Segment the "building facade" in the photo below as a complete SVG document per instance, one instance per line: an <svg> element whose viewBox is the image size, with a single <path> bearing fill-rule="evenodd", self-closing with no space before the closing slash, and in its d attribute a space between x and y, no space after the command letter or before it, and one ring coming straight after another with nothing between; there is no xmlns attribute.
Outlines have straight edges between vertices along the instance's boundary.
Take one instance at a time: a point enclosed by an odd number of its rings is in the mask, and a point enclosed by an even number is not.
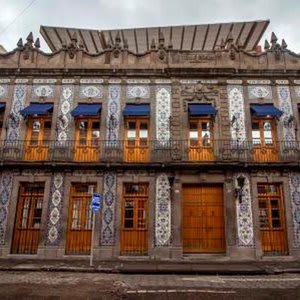
<svg viewBox="0 0 300 300"><path fill-rule="evenodd" d="M91 250L92 213L90 208L91 192L99 192L103 199L101 211L95 216L94 255L99 260L116 259L121 257L180 260L207 257L211 259L218 257L234 260L243 259L260 260L270 256L297 259L300 255L300 154L299 133L300 77L299 72L300 56L288 50L284 39L280 45L275 35L266 44L263 52L256 45L269 22L256 22L152 28L104 32L61 28L41 27L41 32L53 53L45 53L40 50L40 42L29 35L25 43L20 39L15 50L0 55L0 252L0 257L26 257L67 259L76 256L88 255Z"/></svg>

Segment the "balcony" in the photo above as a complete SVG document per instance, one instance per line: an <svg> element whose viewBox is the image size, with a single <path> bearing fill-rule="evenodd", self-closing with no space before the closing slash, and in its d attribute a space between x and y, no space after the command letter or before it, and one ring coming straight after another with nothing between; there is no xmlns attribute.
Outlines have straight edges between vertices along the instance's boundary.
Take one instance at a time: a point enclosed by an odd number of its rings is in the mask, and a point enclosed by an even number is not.
<svg viewBox="0 0 300 300"><path fill-rule="evenodd" d="M57 163L70 163L74 164L91 163L126 163L130 164L175 163L197 164L232 163L300 163L300 142L294 141L282 141L271 144L259 145L249 141L215 140L211 146L204 146L192 145L187 141L173 141L165 142L153 140L148 142L144 145L133 145L128 143L128 141L107 141L98 141L97 144L78 145L78 142L72 141L43 141L42 144L30 145L28 141L13 141L15 142L4 141L0 142L0 160L2 163L7 162L42 163L46 162Z"/></svg>

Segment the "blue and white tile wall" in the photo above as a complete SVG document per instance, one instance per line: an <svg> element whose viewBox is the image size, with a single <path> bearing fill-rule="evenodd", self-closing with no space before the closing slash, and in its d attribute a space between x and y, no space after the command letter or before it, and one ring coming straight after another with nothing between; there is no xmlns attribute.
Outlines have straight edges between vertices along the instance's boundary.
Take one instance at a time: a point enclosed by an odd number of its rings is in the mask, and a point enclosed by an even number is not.
<svg viewBox="0 0 300 300"><path fill-rule="evenodd" d="M292 218L293 224L293 230L294 236L293 241L293 245L296 249L300 247L300 173L297 172L293 172L289 174L290 193L291 199Z"/></svg>
<svg viewBox="0 0 300 300"><path fill-rule="evenodd" d="M12 188L13 182L13 173L10 171L6 171L1 174L0 181L0 245L4 245L5 243L5 238L7 221L8 209Z"/></svg>
<svg viewBox="0 0 300 300"><path fill-rule="evenodd" d="M61 239L62 233L61 218L63 205L64 195L64 180L63 173L55 173L52 178L50 192L50 199L48 204L47 227L45 242L49 245L58 245Z"/></svg>
<svg viewBox="0 0 300 300"><path fill-rule="evenodd" d="M111 172L105 172L103 179L104 188L103 186L103 201L102 218L101 235L100 240L100 244L104 246L110 246L114 245L115 241L115 210L117 195L117 177L115 173Z"/></svg>
<svg viewBox="0 0 300 300"><path fill-rule="evenodd" d="M283 116L282 114L281 120L283 124L283 137L284 141L294 141L295 139L295 131L294 122L289 122L289 121L293 116L293 112L292 108L291 101L290 91L288 86L277 86L278 97L279 101L279 109L283 111Z"/></svg>
<svg viewBox="0 0 300 300"><path fill-rule="evenodd" d="M61 93L59 107L59 117L57 121L57 139L59 142L63 142L73 138L73 137L70 136L70 129L69 127L72 120L70 112L71 112L73 106L74 98L74 86L72 85L62 85L61 89Z"/></svg>
<svg viewBox="0 0 300 300"><path fill-rule="evenodd" d="M20 112L23 108L24 107L27 89L27 86L23 84L16 84L14 87L13 99L12 103L11 112L11 117L9 120L9 125L7 135L7 140L11 142L17 141L20 137L20 127L22 119Z"/></svg>
<svg viewBox="0 0 300 300"><path fill-rule="evenodd" d="M167 174L160 174L156 180L156 198L155 221L155 246L166 246L170 245L171 241L171 189L168 178Z"/></svg>
<svg viewBox="0 0 300 300"><path fill-rule="evenodd" d="M231 136L232 140L238 141L242 141L246 140L245 114L244 101L243 90L243 86L239 85L228 85L227 88L228 99L229 105L229 115L230 121L234 120L235 118L235 122L231 122Z"/></svg>
<svg viewBox="0 0 300 300"><path fill-rule="evenodd" d="M107 129L106 138L109 141L116 141L119 139L120 123L120 119L121 109L120 105L121 99L121 85L115 84L113 84L108 86L108 110L106 122Z"/></svg>
<svg viewBox="0 0 300 300"><path fill-rule="evenodd" d="M166 143L169 142L171 135L170 121L171 113L171 86L158 85L156 88L156 139L162 143Z"/></svg>
<svg viewBox="0 0 300 300"><path fill-rule="evenodd" d="M239 173L234 176L234 180L235 184L239 176L243 176L245 179L241 204L239 200L240 199L236 199L237 221L237 241L238 247L254 247L254 234L252 208L252 204L250 186L250 178L248 174L243 173Z"/></svg>

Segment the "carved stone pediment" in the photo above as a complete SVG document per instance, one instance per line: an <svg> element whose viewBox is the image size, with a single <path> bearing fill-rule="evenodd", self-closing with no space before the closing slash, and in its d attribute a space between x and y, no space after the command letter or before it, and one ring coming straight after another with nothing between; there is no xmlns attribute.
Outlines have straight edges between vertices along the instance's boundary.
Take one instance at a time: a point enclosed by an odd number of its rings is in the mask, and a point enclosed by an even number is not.
<svg viewBox="0 0 300 300"><path fill-rule="evenodd" d="M218 90L217 90L212 86L205 85L199 82L197 84L193 85L187 84L189 85L184 85L181 90L181 95L182 99L189 102L196 101L201 101L205 102L210 101L215 101L218 95Z"/></svg>
<svg viewBox="0 0 300 300"><path fill-rule="evenodd" d="M214 105L215 103L219 93L217 89L210 85L205 85L199 82L198 83L194 85L188 84L183 86L181 90L181 96L185 103L185 111L187 108L187 102L204 102L202 103L212 102Z"/></svg>

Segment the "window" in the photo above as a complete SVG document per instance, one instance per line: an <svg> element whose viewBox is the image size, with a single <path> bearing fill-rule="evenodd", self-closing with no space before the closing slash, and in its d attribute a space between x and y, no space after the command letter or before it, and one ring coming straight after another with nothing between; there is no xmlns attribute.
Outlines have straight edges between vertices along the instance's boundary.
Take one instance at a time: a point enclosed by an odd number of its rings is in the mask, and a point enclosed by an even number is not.
<svg viewBox="0 0 300 300"><path fill-rule="evenodd" d="M90 145L91 146L95 146L99 145L100 139L100 120L90 119L77 119L76 125L77 133L77 137L76 139L79 144L79 145L84 146Z"/></svg>
<svg viewBox="0 0 300 300"><path fill-rule="evenodd" d="M30 145L40 145L42 144L47 145L49 142L51 138L51 120L47 118L30 118L28 121L27 139L28 139Z"/></svg>
<svg viewBox="0 0 300 300"><path fill-rule="evenodd" d="M189 135L190 145L193 146L202 146L207 147L211 146L212 142L212 130L211 121L208 119L199 119L197 120L190 120L189 127Z"/></svg>
<svg viewBox="0 0 300 300"><path fill-rule="evenodd" d="M262 145L260 144L268 145L272 145L274 144L275 134L275 121L272 119L262 119L260 120L253 120L252 123L252 141L254 145Z"/></svg>

